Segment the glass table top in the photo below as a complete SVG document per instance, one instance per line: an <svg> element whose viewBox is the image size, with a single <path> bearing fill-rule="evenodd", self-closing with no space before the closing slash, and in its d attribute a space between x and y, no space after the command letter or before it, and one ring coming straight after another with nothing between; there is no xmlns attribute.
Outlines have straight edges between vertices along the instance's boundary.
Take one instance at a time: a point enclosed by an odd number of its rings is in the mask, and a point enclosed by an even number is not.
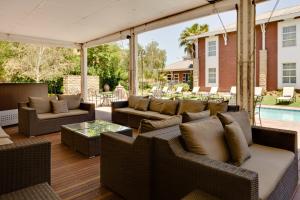
<svg viewBox="0 0 300 200"><path fill-rule="evenodd" d="M79 134L83 135L87 137L93 137L100 136L101 133L108 132L117 132L126 131L130 130L130 128L117 124L101 120L94 120L96 121L91 121L79 123L64 125L63 126L63 127L68 129Z"/></svg>

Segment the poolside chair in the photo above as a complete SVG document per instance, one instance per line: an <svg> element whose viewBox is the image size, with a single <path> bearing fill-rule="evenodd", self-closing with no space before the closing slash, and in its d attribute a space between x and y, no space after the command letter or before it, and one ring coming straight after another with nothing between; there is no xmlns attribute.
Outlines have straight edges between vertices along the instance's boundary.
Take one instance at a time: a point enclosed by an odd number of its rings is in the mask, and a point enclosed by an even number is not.
<svg viewBox="0 0 300 200"><path fill-rule="evenodd" d="M182 94L183 87L181 86L177 87L177 88L175 92L175 94Z"/></svg>
<svg viewBox="0 0 300 200"><path fill-rule="evenodd" d="M293 102L297 101L296 100L295 91L294 87L283 87L283 91L282 96L277 98L276 101L276 103L278 103L283 101L287 102L286 101L290 103Z"/></svg>
<svg viewBox="0 0 300 200"><path fill-rule="evenodd" d="M164 94L168 93L169 89L169 87L168 86L164 86L162 90L162 94Z"/></svg>
<svg viewBox="0 0 300 200"><path fill-rule="evenodd" d="M199 93L200 87L193 87L193 89L191 93L194 95L197 95Z"/></svg>
<svg viewBox="0 0 300 200"><path fill-rule="evenodd" d="M262 96L263 88L261 87L255 87L254 96L257 97Z"/></svg>
<svg viewBox="0 0 300 200"><path fill-rule="evenodd" d="M232 86L228 94L224 94L223 97L227 99L231 99L232 97L236 96L236 86Z"/></svg>

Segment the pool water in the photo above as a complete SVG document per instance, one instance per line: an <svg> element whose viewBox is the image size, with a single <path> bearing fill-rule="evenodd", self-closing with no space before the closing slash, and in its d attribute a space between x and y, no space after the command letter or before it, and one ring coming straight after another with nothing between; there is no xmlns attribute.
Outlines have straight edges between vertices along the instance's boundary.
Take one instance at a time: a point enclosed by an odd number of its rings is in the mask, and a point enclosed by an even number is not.
<svg viewBox="0 0 300 200"><path fill-rule="evenodd" d="M287 121L300 122L300 110L291 110L271 108L261 108L260 114L262 119L269 119L274 120ZM258 108L257 111L258 113Z"/></svg>

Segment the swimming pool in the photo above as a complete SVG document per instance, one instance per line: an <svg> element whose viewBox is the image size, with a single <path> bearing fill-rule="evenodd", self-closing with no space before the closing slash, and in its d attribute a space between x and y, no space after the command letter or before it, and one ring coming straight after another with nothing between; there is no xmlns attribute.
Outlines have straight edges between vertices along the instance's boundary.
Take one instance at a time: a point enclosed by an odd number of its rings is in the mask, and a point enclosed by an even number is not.
<svg viewBox="0 0 300 200"><path fill-rule="evenodd" d="M261 118L264 119L278 120L283 121L289 121L300 122L300 110L279 109L275 108L261 108L260 115L261 113Z"/></svg>

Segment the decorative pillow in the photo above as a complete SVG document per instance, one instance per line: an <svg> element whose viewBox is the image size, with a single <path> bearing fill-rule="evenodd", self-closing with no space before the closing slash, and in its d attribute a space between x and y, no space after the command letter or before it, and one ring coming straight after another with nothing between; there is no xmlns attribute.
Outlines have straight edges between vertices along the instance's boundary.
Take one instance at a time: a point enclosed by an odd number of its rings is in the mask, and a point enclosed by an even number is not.
<svg viewBox="0 0 300 200"><path fill-rule="evenodd" d="M210 111L210 115L213 116L217 115L218 112L224 113L222 112L227 112L228 108L228 102L216 103L211 102L211 103L208 104L208 107Z"/></svg>
<svg viewBox="0 0 300 200"><path fill-rule="evenodd" d="M128 107L132 108L136 108L135 107L139 100L143 98L142 96L133 96L133 95L129 97L128 100Z"/></svg>
<svg viewBox="0 0 300 200"><path fill-rule="evenodd" d="M160 99L151 98L149 108L150 111L159 112L161 111L163 105L166 100Z"/></svg>
<svg viewBox="0 0 300 200"><path fill-rule="evenodd" d="M166 100L163 105L160 111L161 114L171 115L175 115L177 110L178 102L177 100Z"/></svg>
<svg viewBox="0 0 300 200"><path fill-rule="evenodd" d="M69 112L68 107L68 105L66 101L64 100L52 100L51 102L53 110L53 113L57 114L60 113L65 113Z"/></svg>
<svg viewBox="0 0 300 200"><path fill-rule="evenodd" d="M175 116L174 116L167 119L161 120L149 120L145 119L141 120L140 126L139 129L139 133L143 133L155 130L169 127L181 124L182 120L182 117L179 115Z"/></svg>
<svg viewBox="0 0 300 200"><path fill-rule="evenodd" d="M224 130L221 123L219 119L215 117L210 118L195 122L185 123L180 125L181 133L182 135L188 150L191 152L198 154L205 155L211 159L217 160L225 162L229 160L229 152L228 152L224 136Z"/></svg>
<svg viewBox="0 0 300 200"><path fill-rule="evenodd" d="M191 112L184 112L182 115L182 122L184 123L193 121L198 120L205 119L209 117L210 116L210 112L209 110L205 110L205 111L193 113Z"/></svg>
<svg viewBox="0 0 300 200"><path fill-rule="evenodd" d="M233 163L238 166L239 166L247 159L251 156L247 141L240 126L237 122L233 122L225 126L225 135L226 141L228 145Z"/></svg>
<svg viewBox="0 0 300 200"><path fill-rule="evenodd" d="M137 110L146 111L148 110L149 102L151 101L148 99L142 98L138 100L134 108Z"/></svg>
<svg viewBox="0 0 300 200"><path fill-rule="evenodd" d="M218 116L223 125L224 126L229 124L235 121L238 123L243 131L244 135L249 146L250 145L253 143L252 140L252 131L250 121L248 115L249 114L245 111L240 111L238 112L232 112L222 113L218 113Z"/></svg>
<svg viewBox="0 0 300 200"><path fill-rule="evenodd" d="M207 104L205 104L207 103L202 101L196 100L184 100L180 101L179 105L178 114L181 114L185 112L196 113L200 112L205 110Z"/></svg>
<svg viewBox="0 0 300 200"><path fill-rule="evenodd" d="M38 115L39 114L46 113L50 113L51 111L51 106L50 101L52 100L56 100L56 96L50 96L48 97L29 97L29 105L30 107L35 109Z"/></svg>
<svg viewBox="0 0 300 200"><path fill-rule="evenodd" d="M79 93L78 95L58 95L58 100L65 100L67 103L69 111L70 110L74 109L78 109L80 106L81 101L81 97Z"/></svg>

